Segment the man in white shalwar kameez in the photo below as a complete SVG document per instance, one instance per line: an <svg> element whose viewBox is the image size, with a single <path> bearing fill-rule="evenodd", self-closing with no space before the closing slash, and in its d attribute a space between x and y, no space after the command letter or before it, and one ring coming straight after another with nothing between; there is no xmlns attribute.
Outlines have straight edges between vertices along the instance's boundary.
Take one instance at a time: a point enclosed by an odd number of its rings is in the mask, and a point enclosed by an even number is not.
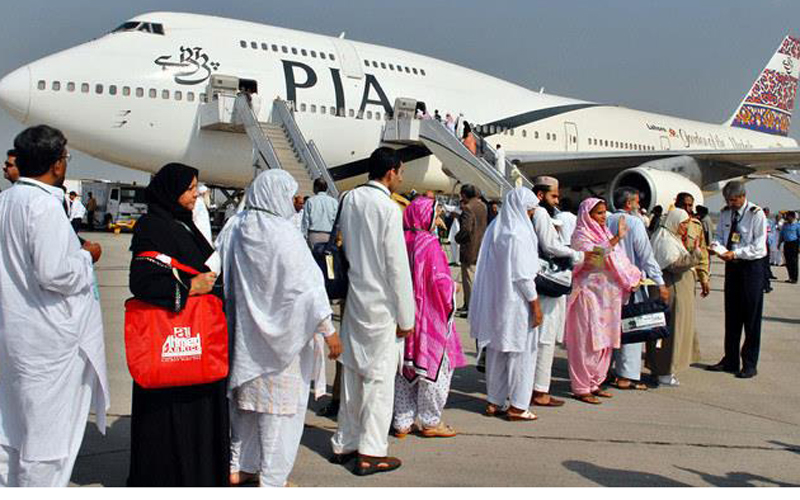
<svg viewBox="0 0 800 500"><path fill-rule="evenodd" d="M402 465L398 459L388 456L388 434L393 415L395 373L399 373L404 344L402 339L414 330L415 310L411 274L403 232L401 211L390 195L401 186L403 165L393 150L379 147L369 158L369 183L347 193L342 200L341 225L344 252L349 262L349 287L341 330L343 349L341 360L343 367L343 383L337 431L332 439L333 461L342 464L356 457L355 474L362 475L393 470Z"/></svg>
<svg viewBox="0 0 800 500"><path fill-rule="evenodd" d="M550 397L551 372L557 342L563 342L564 329L566 318L566 307L567 295L553 297L540 294L540 301L543 317L543 321L539 328L539 333L532 405L558 407L564 404L563 400ZM534 212L533 223L538 241L539 251L548 256L558 258L569 258L573 266L582 263L585 257L584 253L572 250L563 240L553 218L558 210L559 196L559 184L557 179L547 176L541 176L534 179L534 192L539 200L539 208ZM558 226L563 224L558 220Z"/></svg>
<svg viewBox="0 0 800 500"><path fill-rule="evenodd" d="M331 320L332 315L321 271L314 260L302 234L294 228L291 218L295 211L291 200L299 185L285 170L271 170L260 173L248 191L246 208L228 223L218 238L218 248L223 261L229 328L234 340L229 386L232 410L231 469L232 483L240 482L241 476L258 474L261 486L285 486L292 469L302 437L310 384L314 378L316 395L325 394L323 336L328 345L332 359L338 357L341 347Z"/></svg>
<svg viewBox="0 0 800 500"><path fill-rule="evenodd" d="M65 177L68 157L65 137L58 131L44 125L23 131L15 140L21 177L13 187L0 194L0 241L4 242L0 256L0 486L67 486L83 437L90 409L96 412L96 423L101 432L105 433L105 413L109 404L102 319L98 292L94 278L93 261L98 260L101 252L99 245L87 242L82 247L64 211L62 184Z"/></svg>
<svg viewBox="0 0 800 500"><path fill-rule="evenodd" d="M533 421L537 417L528 410L532 396L538 337L538 327L543 320L535 284L539 263L536 249L538 245L531 219L539 201L530 189L519 187L507 193L499 214L487 229L479 254L473 294L469 305L471 336L478 341L479 350L486 349L487 406L486 414L492 416L505 413L507 419L514 421Z"/></svg>

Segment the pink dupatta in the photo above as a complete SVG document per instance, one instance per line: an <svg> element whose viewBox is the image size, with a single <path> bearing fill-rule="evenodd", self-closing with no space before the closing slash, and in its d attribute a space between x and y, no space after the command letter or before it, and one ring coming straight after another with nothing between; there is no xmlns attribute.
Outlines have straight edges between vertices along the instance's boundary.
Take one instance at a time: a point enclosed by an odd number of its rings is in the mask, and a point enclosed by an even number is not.
<svg viewBox="0 0 800 500"><path fill-rule="evenodd" d="M586 261L575 268L573 274L573 291L568 300L565 336L591 334L593 351L598 351L611 347L616 348L620 347L621 327L621 311L623 302L629 297L630 291L641 279L641 271L630 262L621 246L617 245L612 249L609 242L613 236L606 226L599 224L591 218L590 213L595 206L603 201L597 198L590 198L583 201L580 205L577 225L572 237L571 246L576 251L591 251L600 246L607 252L602 267L598 268L590 261Z"/></svg>
<svg viewBox="0 0 800 500"><path fill-rule="evenodd" d="M455 284L451 276L447 258L432 230L435 222L435 201L425 197L418 197L403 211L404 233L411 267L416 308L415 333L405 339L403 375L411 382L420 376L435 382L438 378L444 355L448 355L451 369L466 365L459 338L455 330L453 315L455 308Z"/></svg>

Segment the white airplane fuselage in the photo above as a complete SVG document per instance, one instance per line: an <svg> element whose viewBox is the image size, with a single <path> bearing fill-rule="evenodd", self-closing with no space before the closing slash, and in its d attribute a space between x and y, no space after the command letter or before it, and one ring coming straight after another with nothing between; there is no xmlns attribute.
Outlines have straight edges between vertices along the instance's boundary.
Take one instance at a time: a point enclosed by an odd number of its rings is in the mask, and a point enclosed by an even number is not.
<svg viewBox="0 0 800 500"><path fill-rule="evenodd" d="M247 135L200 129L199 120L201 97L206 91L210 74L223 74L256 81L266 115L274 97L294 101L295 118L307 140L312 138L333 172L365 158L380 144L384 120L396 97L408 97L425 102L429 113L461 115L470 123L490 124L527 114L501 133L484 134L492 145L500 143L509 155L518 152L613 151L797 147L794 139L721 125L699 122L535 92L470 69L406 51L248 22L189 14L150 13L133 20L164 24L164 35L131 30L113 33L31 63L6 77L0 85L0 99L15 117L27 125L46 123L64 131L71 146L106 161L153 173L167 162L179 161L200 168L203 181L216 185L243 187L253 178L252 151ZM449 190L453 181L443 173L437 160L429 157L410 162L406 187ZM340 175L345 188L358 180L363 171ZM27 103L21 88L27 85ZM548 117L548 110L563 110Z"/></svg>

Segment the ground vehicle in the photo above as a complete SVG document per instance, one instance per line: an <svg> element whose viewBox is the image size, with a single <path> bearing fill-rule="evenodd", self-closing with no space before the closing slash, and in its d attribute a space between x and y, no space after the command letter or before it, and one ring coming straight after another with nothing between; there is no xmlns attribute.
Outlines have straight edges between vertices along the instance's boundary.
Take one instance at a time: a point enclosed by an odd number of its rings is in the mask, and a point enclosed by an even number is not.
<svg viewBox="0 0 800 500"><path fill-rule="evenodd" d="M134 184L96 180L69 180L64 183L68 191L75 191L80 195L82 203L88 208L90 194L96 199L97 205L93 223L88 222L88 210L84 223L89 227L107 229L115 229L111 225L131 230L136 220L147 212L147 205L145 199L145 187Z"/></svg>

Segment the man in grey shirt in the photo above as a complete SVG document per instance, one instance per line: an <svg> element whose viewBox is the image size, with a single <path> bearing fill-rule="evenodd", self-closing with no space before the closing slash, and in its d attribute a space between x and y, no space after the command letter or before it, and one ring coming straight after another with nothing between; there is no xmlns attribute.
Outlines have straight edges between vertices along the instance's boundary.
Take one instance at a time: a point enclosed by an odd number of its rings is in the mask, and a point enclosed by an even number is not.
<svg viewBox="0 0 800 500"><path fill-rule="evenodd" d="M311 248L317 243L328 241L336 216L338 208L338 201L334 198L327 194L328 184L323 179L319 178L314 181L313 188L315 194L305 202L301 228L305 236Z"/></svg>

